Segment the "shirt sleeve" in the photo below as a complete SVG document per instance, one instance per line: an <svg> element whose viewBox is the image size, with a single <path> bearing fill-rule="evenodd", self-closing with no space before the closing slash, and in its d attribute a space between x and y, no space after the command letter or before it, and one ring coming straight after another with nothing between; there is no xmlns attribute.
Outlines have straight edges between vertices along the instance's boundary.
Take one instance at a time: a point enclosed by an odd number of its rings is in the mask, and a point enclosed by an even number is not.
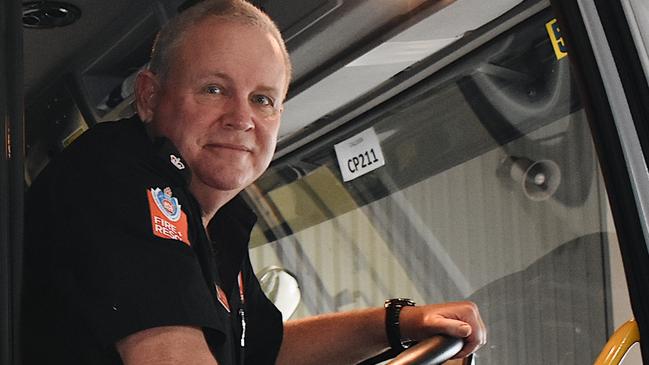
<svg viewBox="0 0 649 365"><path fill-rule="evenodd" d="M60 267L56 271L67 306L74 308L73 313L78 313L103 345L112 346L116 341L136 332L154 327L178 325L195 326L222 334L226 325L216 308L210 281L206 277L192 243L192 231L189 244L178 240L162 238L153 234L150 204L147 195L150 188L166 188L165 180L143 167L134 164L125 166L123 170L94 168L89 171L69 172L65 175L64 184L57 184L52 211L57 211L60 230L56 233L61 247L54 260ZM180 199L181 210L185 211L187 202Z"/></svg>

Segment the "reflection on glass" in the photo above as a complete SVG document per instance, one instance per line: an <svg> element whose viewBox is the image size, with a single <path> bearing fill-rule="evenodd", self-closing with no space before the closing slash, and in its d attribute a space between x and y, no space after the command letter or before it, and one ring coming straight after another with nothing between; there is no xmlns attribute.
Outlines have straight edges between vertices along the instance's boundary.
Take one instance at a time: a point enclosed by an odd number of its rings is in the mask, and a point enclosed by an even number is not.
<svg viewBox="0 0 649 365"><path fill-rule="evenodd" d="M607 259L609 245L617 242L607 217L608 205L584 111L571 79L568 58L557 61L543 24L553 17L546 12L533 18L432 77L336 136L273 167L246 195L261 218L253 236L253 263L258 267L279 265L297 274L303 297L296 316L380 305L384 299L397 296L413 297L418 303L468 299L478 302L490 332L490 344L478 353L478 364L572 364L593 362L610 331ZM387 165L346 184L341 180L332 145L370 126L376 128Z"/></svg>

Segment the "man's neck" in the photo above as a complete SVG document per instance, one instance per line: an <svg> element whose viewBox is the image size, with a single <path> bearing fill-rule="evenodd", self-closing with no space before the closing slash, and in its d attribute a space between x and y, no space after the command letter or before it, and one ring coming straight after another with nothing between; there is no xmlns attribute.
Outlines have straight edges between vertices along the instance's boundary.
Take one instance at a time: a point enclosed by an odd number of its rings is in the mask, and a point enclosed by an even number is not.
<svg viewBox="0 0 649 365"><path fill-rule="evenodd" d="M199 203L201 210L201 217L203 225L206 229L209 223L219 209L235 197L241 190L222 191L214 189L199 182L194 182L199 179L192 179L189 189Z"/></svg>

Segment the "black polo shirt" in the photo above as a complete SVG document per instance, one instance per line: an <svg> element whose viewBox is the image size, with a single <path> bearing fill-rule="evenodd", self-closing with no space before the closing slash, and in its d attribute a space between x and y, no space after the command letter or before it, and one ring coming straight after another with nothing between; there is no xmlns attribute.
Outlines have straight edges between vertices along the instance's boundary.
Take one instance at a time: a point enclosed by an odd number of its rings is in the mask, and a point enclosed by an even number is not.
<svg viewBox="0 0 649 365"><path fill-rule="evenodd" d="M255 216L238 197L221 208L209 226L211 243L202 227L199 205L187 189L190 176L188 167L172 144L166 139L151 141L138 118L123 121L103 123L92 128L49 164L30 188L27 195L22 310L22 342L24 364L122 364L114 345L116 341L136 332L157 326L188 325L202 328L209 345L221 365L238 364L274 364L282 336L281 314L263 294L251 267L247 246L251 229L255 222ZM245 318L244 351L242 347L242 313ZM244 284L240 291L239 276Z"/></svg>

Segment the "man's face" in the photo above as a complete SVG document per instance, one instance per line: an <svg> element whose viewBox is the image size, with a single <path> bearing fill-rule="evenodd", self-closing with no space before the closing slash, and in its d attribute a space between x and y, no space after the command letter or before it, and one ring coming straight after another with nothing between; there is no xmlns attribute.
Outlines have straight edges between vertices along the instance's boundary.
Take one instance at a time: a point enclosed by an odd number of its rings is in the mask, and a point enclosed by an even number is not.
<svg viewBox="0 0 649 365"><path fill-rule="evenodd" d="M286 69L280 47L272 36L258 27L219 19L207 19L187 30L182 44L173 52L168 74L164 79L156 83L158 90L154 96L151 125L155 133L165 136L173 142L193 172L193 183L223 191L241 190L250 184L265 171L271 160L275 147L280 118L280 111L286 87Z"/></svg>

